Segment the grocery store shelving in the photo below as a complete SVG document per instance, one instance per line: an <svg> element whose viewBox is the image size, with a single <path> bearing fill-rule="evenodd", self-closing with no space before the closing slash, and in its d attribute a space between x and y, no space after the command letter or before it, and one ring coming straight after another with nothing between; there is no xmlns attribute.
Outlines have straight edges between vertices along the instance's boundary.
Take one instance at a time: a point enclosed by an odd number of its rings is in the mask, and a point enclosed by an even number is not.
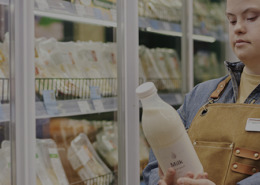
<svg viewBox="0 0 260 185"><path fill-rule="evenodd" d="M36 0L34 13L36 16L40 16L53 18L63 20L75 22L91 24L104 26L109 27L116 27L116 19L115 14L116 16L115 10L103 10L99 8L85 6L78 4L73 4L69 2L65 1L56 2L54 1L40 0Z"/></svg>
<svg viewBox="0 0 260 185"><path fill-rule="evenodd" d="M103 98L98 101L103 104L103 108L96 107L96 109L95 110L95 105L93 104L93 100L89 99L67 100L58 100L56 101L57 105L58 113L54 115L52 115L48 114L46 108L43 101L38 101L36 103L36 118L39 119L54 117L63 117L81 115L100 113L108 112L112 112L117 110L117 97L110 97L108 98ZM168 94L160 93L159 96L164 100L170 104L174 106L175 105L180 105L182 102L182 97L181 93ZM0 122L4 122L9 121L10 113L10 105L7 103L3 104L1 104L1 109ZM85 108L82 109L81 105L83 105ZM86 110L86 106L89 106L89 110L88 107Z"/></svg>
<svg viewBox="0 0 260 185"><path fill-rule="evenodd" d="M99 9L94 7L86 7L81 5L73 4L65 1L58 3L54 4L49 1L45 0L37 1L42 3L36 3L36 6L34 12L36 16L49 17L62 20L70 21L82 23L92 24L109 27L116 27L116 19L115 14L115 10L107 10L107 12L103 12ZM139 17L139 28L142 30L159 34L181 37L182 35L181 25L178 23L174 23L166 21L153 19L144 17ZM206 42L215 42L216 38L215 33L209 33L209 35L197 34L193 34L193 39L196 40Z"/></svg>
<svg viewBox="0 0 260 185"><path fill-rule="evenodd" d="M97 25L100 25L108 27L116 27L116 22L104 20L93 18L82 17L75 15L59 14L61 13L46 12L39 10L35 10L34 12L36 16L47 17L53 18L61 20L76 22L81 23L85 23Z"/></svg>
<svg viewBox="0 0 260 185"><path fill-rule="evenodd" d="M82 5L76 5L66 1L62 1L58 3L52 1L44 0L37 0L35 4L35 8L34 13L36 16L43 17L48 17L61 20L82 23L98 25L108 27L117 27L116 20L116 14L115 10L109 10L106 12L102 12L101 9L93 7L85 7ZM149 32L171 36L182 37L181 25L179 23L175 23L143 17L139 17L139 29ZM210 32L207 34L193 34L193 39L199 41L212 43L219 39L219 37L215 32ZM0 0L0 5L9 5L9 0ZM108 17L108 13L110 14Z"/></svg>

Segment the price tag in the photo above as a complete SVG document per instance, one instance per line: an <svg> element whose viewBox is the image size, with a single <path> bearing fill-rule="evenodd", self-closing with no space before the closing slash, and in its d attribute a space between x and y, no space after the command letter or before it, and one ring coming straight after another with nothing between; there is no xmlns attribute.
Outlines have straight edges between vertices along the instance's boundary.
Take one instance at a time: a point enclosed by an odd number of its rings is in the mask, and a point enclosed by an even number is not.
<svg viewBox="0 0 260 185"><path fill-rule="evenodd" d="M100 99L101 98L100 89L98 86L90 86L90 98L93 99Z"/></svg>
<svg viewBox="0 0 260 185"><path fill-rule="evenodd" d="M43 96L44 104L46 108L48 114L51 115L55 115L59 114L58 107L57 109L57 104L54 92L53 90L43 90Z"/></svg>
<svg viewBox="0 0 260 185"><path fill-rule="evenodd" d="M111 14L112 16L112 20L115 21L117 20L117 11L114 9L110 9Z"/></svg>
<svg viewBox="0 0 260 185"><path fill-rule="evenodd" d="M159 29L158 21L154 20L150 20L149 22L151 27L154 29Z"/></svg>
<svg viewBox="0 0 260 185"><path fill-rule="evenodd" d="M95 18L103 20L101 19L103 18L101 10L97 8L94 8L94 12Z"/></svg>
<svg viewBox="0 0 260 185"><path fill-rule="evenodd" d="M103 103L101 99L100 88L97 86L90 86L90 97L92 100L95 110L100 111L104 110L104 108Z"/></svg>
<svg viewBox="0 0 260 185"><path fill-rule="evenodd" d="M46 10L50 9L49 6L48 2L46 1L48 0L36 0L37 5L40 10Z"/></svg>
<svg viewBox="0 0 260 185"><path fill-rule="evenodd" d="M95 108L95 110L99 111L103 111L104 109L103 103L101 99L96 99L92 100L93 102L93 104Z"/></svg>
<svg viewBox="0 0 260 185"><path fill-rule="evenodd" d="M171 27L169 23L165 22L163 22L162 25L163 25L163 29L169 31L171 31Z"/></svg>
<svg viewBox="0 0 260 185"><path fill-rule="evenodd" d="M94 17L94 12L93 7L85 7L86 11L86 15L90 17Z"/></svg>
<svg viewBox="0 0 260 185"><path fill-rule="evenodd" d="M81 112L84 113L90 112L91 110L88 102L86 101L79 101L77 102Z"/></svg>
<svg viewBox="0 0 260 185"><path fill-rule="evenodd" d="M75 7L78 15L84 17L86 13L86 11L84 7L85 6L83 6L79 4L75 4Z"/></svg>

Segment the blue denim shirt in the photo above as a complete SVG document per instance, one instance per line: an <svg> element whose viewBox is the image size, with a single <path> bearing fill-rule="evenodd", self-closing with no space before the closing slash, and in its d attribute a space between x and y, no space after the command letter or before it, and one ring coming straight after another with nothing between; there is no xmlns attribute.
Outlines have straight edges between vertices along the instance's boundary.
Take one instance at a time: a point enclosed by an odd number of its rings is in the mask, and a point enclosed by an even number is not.
<svg viewBox="0 0 260 185"><path fill-rule="evenodd" d="M225 76L220 78L207 81L199 84L193 88L191 92L188 93L185 97L183 105L177 110L187 130L188 129L193 119L198 111L208 100L212 92L216 89L218 84L228 76ZM238 95L238 89L240 82L241 74L245 65L241 62L232 63L225 61L225 64L228 70L231 77L231 82L229 82L225 90L217 102L218 103L235 103ZM152 151L150 150L149 163L144 170L143 175L144 181L146 185L157 185L159 180L158 171L158 164L156 159ZM237 185L260 185L260 172L259 172L237 183ZM253 100L256 104L260 104L260 83L253 91L245 101L244 103L251 103Z"/></svg>

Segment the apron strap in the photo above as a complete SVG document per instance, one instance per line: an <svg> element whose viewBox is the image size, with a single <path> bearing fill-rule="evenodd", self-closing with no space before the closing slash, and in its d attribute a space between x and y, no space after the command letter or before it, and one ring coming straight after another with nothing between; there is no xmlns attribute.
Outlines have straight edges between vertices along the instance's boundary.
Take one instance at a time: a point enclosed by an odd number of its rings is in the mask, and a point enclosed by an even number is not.
<svg viewBox="0 0 260 185"><path fill-rule="evenodd" d="M210 98L213 99L218 99L223 91L230 80L231 79L230 74L229 76L219 83L215 91L211 94Z"/></svg>

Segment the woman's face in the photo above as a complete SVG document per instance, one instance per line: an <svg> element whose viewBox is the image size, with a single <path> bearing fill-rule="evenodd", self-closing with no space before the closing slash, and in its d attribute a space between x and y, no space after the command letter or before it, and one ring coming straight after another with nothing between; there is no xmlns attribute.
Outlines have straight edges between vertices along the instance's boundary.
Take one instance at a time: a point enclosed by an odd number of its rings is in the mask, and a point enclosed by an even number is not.
<svg viewBox="0 0 260 185"><path fill-rule="evenodd" d="M229 22L229 40L232 48L234 52L240 60L244 62L248 67L256 65L260 65L260 0L227 0L226 15Z"/></svg>

